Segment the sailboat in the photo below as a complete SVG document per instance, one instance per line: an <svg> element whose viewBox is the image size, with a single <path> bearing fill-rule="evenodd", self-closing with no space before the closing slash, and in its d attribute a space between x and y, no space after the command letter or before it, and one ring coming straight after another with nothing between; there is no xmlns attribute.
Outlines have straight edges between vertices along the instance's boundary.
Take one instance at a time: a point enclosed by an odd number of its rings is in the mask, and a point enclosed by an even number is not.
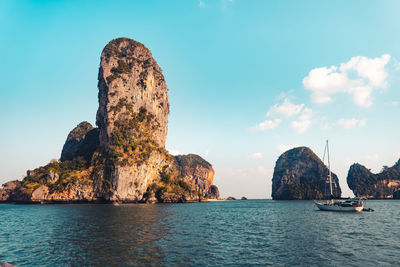
<svg viewBox="0 0 400 267"><path fill-rule="evenodd" d="M337 200L333 199L332 176L330 167L329 148L328 140L327 139L324 152L323 163L325 159L325 155L327 155L328 163L329 178L330 192L330 199L325 201L314 201L315 205L322 211L329 211L350 212L361 212L363 209L364 203L363 199L359 198L350 198L343 200Z"/></svg>

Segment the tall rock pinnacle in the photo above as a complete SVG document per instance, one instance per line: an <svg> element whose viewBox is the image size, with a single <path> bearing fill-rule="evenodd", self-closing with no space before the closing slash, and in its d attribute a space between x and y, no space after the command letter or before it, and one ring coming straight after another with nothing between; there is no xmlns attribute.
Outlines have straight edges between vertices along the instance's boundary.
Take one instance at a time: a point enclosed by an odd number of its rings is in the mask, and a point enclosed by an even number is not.
<svg viewBox="0 0 400 267"><path fill-rule="evenodd" d="M136 41L126 38L118 38L109 42L102 52L98 79L99 97L99 107L97 114L96 122L100 130L100 146L108 150L114 128L122 123L132 119L132 112L138 113L146 111L153 116L156 122L152 126L157 129L151 134L152 139L161 147L165 147L168 125L169 104L168 95L168 89L161 70L148 48ZM134 137L135 134L133 130L130 134Z"/></svg>
<svg viewBox="0 0 400 267"><path fill-rule="evenodd" d="M181 155L173 158L165 148L167 134L169 109L168 90L161 70L148 48L136 41L126 38L118 38L109 42L102 52L98 78L98 94L99 106L96 118L97 129L86 122L82 122L70 132L64 145L60 162L56 160L46 165L27 172L27 175L22 182L13 182L13 189L9 186L0 192L0 201L55 203L88 201L149 202L181 202L200 201L206 198L219 198L219 190L213 183L214 171L210 163L196 155Z"/></svg>

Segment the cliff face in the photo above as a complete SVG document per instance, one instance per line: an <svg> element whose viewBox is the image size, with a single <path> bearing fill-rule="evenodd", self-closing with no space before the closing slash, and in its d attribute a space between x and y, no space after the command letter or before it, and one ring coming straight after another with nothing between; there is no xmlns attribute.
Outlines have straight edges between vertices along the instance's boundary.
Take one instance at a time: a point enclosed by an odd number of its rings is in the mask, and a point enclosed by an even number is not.
<svg viewBox="0 0 400 267"><path fill-rule="evenodd" d="M143 44L127 38L119 38L111 41L104 49L101 55L101 60L98 78L99 98L99 106L96 123L99 127L100 131L100 146L108 150L111 144L114 130L119 131L123 123L129 123L133 118L133 113L151 114L153 122L150 136L160 147L164 148L167 134L169 109L168 90L161 69L153 58L151 52ZM140 132L136 129L130 129L128 134L133 137Z"/></svg>
<svg viewBox="0 0 400 267"><path fill-rule="evenodd" d="M191 186L193 191L198 191L199 194L207 198L214 199L219 199L219 192L217 187L212 185L215 173L213 169L211 164L199 156L192 154L187 155L181 155L175 156L176 161L178 165L179 170L182 176L186 179Z"/></svg>
<svg viewBox="0 0 400 267"><path fill-rule="evenodd" d="M164 150L166 140L169 110L168 91L161 69L153 58L151 52L143 45L135 41L125 38L119 38L111 41L104 49L102 53L98 79L99 97L99 106L96 122L100 131L100 149L109 155L110 163L105 172L109 175L113 185L112 200L141 200L141 196L146 192L148 185L156 180L162 167L173 164Z"/></svg>
<svg viewBox="0 0 400 267"><path fill-rule="evenodd" d="M280 156L277 161L274 170L272 182L272 198L276 200L290 200L294 199L298 200L305 199L329 199L330 195L328 169L312 150L306 147L298 147L287 151ZM332 172L332 184L334 197L341 197L341 190L339 185L337 176Z"/></svg>
<svg viewBox="0 0 400 267"><path fill-rule="evenodd" d="M0 203L2 202L6 202L10 199L14 197L13 195L17 188L20 187L20 182L18 181L10 181L2 185L3 188L0 188Z"/></svg>
<svg viewBox="0 0 400 267"><path fill-rule="evenodd" d="M357 163L353 164L350 168L348 172L347 181L349 188L353 191L354 195L358 197L375 198L398 198L400 191L400 159L395 165L389 168L384 168L382 172L377 174L373 174L370 170L363 166Z"/></svg>
<svg viewBox="0 0 400 267"><path fill-rule="evenodd" d="M205 198L219 198L218 188L212 184L214 171L209 163L197 155L192 155L173 157L165 149L165 144L168 126L169 103L168 98L168 90L161 69L153 58L151 52L142 44L128 38L120 38L111 41L102 52L98 78L99 100L96 122L98 129L83 121L70 132L64 145L60 161L53 161L46 165L27 172L27 176L12 191L3 189L0 193L0 200L23 202L73 202L92 201L147 202L177 202L198 201Z"/></svg>

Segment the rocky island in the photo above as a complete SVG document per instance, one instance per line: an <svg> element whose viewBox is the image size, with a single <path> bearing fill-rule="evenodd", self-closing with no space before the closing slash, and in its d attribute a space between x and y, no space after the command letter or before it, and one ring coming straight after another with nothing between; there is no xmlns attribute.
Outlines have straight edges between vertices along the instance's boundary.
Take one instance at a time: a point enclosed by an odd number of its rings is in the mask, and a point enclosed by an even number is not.
<svg viewBox="0 0 400 267"><path fill-rule="evenodd" d="M278 159L275 166L272 181L272 198L275 200L299 200L322 199L329 199L330 195L328 174L329 170L317 155L308 147L297 147L283 153ZM336 174L332 173L332 178L333 196L337 198L341 196L341 189Z"/></svg>
<svg viewBox="0 0 400 267"><path fill-rule="evenodd" d="M360 197L377 199L381 199L392 198L400 199L400 159L391 167L384 166L380 173L374 174L368 169L364 166L357 163L353 164L350 168L348 172L347 181L348 186L353 192L355 196Z"/></svg>
<svg viewBox="0 0 400 267"><path fill-rule="evenodd" d="M97 128L86 122L81 122L69 134L63 147L60 160L54 160L45 166L27 171L26 177L21 181L13 181L6 183L0 191L0 201L7 202L42 203L101 202L186 202L199 201L209 198L219 198L219 190L213 183L214 171L211 164L195 154L171 156L165 148L168 126L169 105L168 90L162 71L153 57L149 49L139 42L126 38L118 38L109 42L102 52L98 80L98 94L99 106L96 119Z"/></svg>

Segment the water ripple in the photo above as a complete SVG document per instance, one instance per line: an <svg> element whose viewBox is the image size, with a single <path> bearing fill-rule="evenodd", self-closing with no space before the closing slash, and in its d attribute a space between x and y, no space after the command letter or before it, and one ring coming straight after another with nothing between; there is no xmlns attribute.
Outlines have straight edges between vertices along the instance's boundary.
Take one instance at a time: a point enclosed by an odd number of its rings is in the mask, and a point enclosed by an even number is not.
<svg viewBox="0 0 400 267"><path fill-rule="evenodd" d="M400 201L369 201L368 206L377 211L372 213L333 213L316 211L312 201L287 201L249 200L241 201L183 204L148 205L16 205L4 204L0 205L0 261L5 261L20 266L151 266L286 266L290 265L301 266L388 266L397 265L400 248Z"/></svg>

